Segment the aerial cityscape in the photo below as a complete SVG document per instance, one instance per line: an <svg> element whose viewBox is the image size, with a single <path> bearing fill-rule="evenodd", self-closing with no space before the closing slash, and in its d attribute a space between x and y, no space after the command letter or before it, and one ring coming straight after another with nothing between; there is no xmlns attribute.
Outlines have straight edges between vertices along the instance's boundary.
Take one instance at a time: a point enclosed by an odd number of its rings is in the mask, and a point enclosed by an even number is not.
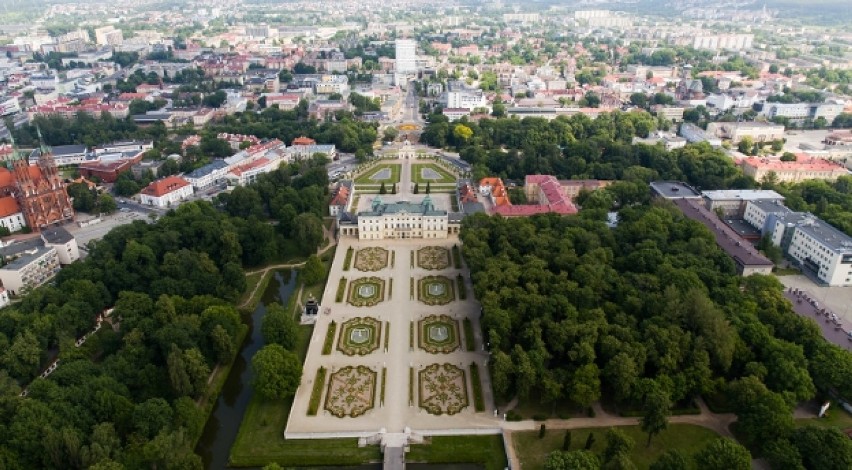
<svg viewBox="0 0 852 470"><path fill-rule="evenodd" d="M852 10L847 0L694 1L648 0L381 2L373 0L142 0L125 4L100 0L1 0L0 16L0 469L160 469L610 470L851 470L852 450Z"/></svg>

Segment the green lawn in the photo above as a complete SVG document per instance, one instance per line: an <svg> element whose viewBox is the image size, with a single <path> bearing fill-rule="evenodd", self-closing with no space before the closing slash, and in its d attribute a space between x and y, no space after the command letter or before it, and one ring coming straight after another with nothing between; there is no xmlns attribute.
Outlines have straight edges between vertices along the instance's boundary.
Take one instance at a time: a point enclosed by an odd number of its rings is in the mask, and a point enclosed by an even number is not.
<svg viewBox="0 0 852 470"><path fill-rule="evenodd" d="M800 427L809 425L821 427L832 428L843 430L852 428L852 415L840 407L838 403L832 400L832 404L827 412L825 417L821 418L799 419L795 420L795 424Z"/></svg>
<svg viewBox="0 0 852 470"><path fill-rule="evenodd" d="M386 186L391 185L400 181L400 164L387 164L379 164L361 174L355 179L355 183L361 185L379 185L384 182ZM390 170L391 173L390 178L382 179L373 179L372 177L386 168ZM390 187L387 187L388 192L390 192Z"/></svg>
<svg viewBox="0 0 852 470"><path fill-rule="evenodd" d="M501 434L491 436L440 436L432 437L429 443L421 445L410 445L410 451L406 456L406 462L425 462L438 464L451 463L473 463L483 465L486 470L502 470L507 467L505 452Z"/></svg>
<svg viewBox="0 0 852 470"><path fill-rule="evenodd" d="M649 448L645 446L647 435L637 426L626 426L618 428L634 440L635 444L630 456L634 464L640 469L647 469L665 450L678 449L688 456L693 455L718 436L715 432L702 427L686 424L670 424L666 430L654 437ZM541 470L548 453L562 448L566 430L547 430L544 438L539 439L537 430L513 433L513 443L523 470ZM606 447L605 435L608 428L588 428L571 430L572 438L571 450L583 449L590 432L596 436L591 450L600 456Z"/></svg>
<svg viewBox="0 0 852 470"><path fill-rule="evenodd" d="M411 164L411 176L412 182L423 185L430 181L432 185L441 184L450 184L455 183L456 177L450 172L434 163L424 163L420 164ZM442 177L439 179L427 179L422 177L422 170L427 168L432 169Z"/></svg>

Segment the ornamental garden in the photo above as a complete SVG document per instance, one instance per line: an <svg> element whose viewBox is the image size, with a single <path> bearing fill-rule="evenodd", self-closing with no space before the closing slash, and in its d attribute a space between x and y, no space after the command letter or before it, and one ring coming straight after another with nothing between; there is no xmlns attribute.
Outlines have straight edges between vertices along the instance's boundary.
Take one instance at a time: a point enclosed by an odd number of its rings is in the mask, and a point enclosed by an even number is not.
<svg viewBox="0 0 852 470"><path fill-rule="evenodd" d="M460 412L469 405L465 371L457 366L447 363L442 364L432 364L419 371L419 406L430 414L437 415L452 415Z"/></svg>
<svg viewBox="0 0 852 470"><path fill-rule="evenodd" d="M371 307L383 301L384 297L385 280L374 276L355 279L356 280L350 281L347 302L356 307Z"/></svg>
<svg viewBox="0 0 852 470"><path fill-rule="evenodd" d="M431 270L436 270L447 269L450 265L450 256L448 248L433 246L428 246L417 250L417 263L420 268Z"/></svg>
<svg viewBox="0 0 852 470"><path fill-rule="evenodd" d="M460 342L458 321L446 315L430 315L418 321L419 329L419 342L420 348L432 354L447 354L460 349Z"/></svg>
<svg viewBox="0 0 852 470"><path fill-rule="evenodd" d="M445 305L455 300L455 294L453 282L448 278L444 276L426 276L418 281L418 300L430 306L437 305Z"/></svg>
<svg viewBox="0 0 852 470"><path fill-rule="evenodd" d="M381 270L388 266L389 254L388 250L378 247L369 247L358 250L355 255L354 266L357 270L366 272L368 271L372 272Z"/></svg>
<svg viewBox="0 0 852 470"><path fill-rule="evenodd" d="M331 374L325 404L325 409L334 416L339 418L350 417L355 418L374 408L377 372L366 366L360 365L358 366L347 366Z"/></svg>
<svg viewBox="0 0 852 470"><path fill-rule="evenodd" d="M348 356L353 356L357 355L362 356L371 353L379 348L382 329L382 323L373 317L356 317L343 323L340 330L340 336L337 345L337 349Z"/></svg>

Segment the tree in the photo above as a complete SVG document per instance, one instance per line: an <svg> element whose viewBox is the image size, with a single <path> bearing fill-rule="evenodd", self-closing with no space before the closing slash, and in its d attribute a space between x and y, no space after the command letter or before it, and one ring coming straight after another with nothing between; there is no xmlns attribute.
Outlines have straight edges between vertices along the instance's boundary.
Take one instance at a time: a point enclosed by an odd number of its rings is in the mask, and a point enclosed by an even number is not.
<svg viewBox="0 0 852 470"><path fill-rule="evenodd" d="M584 408L589 407L592 403L600 398L600 385L599 370L596 364L590 363L582 366L577 369L573 375L569 388L569 395L574 402Z"/></svg>
<svg viewBox="0 0 852 470"><path fill-rule="evenodd" d="M703 470L749 470L752 468L751 463L751 456L747 449L729 438L721 438L712 442L694 456L697 467Z"/></svg>
<svg viewBox="0 0 852 470"><path fill-rule="evenodd" d="M192 386L184 359L183 353L177 345L172 344L167 360L168 369L170 382L175 393L179 395L190 395L192 392Z"/></svg>
<svg viewBox="0 0 852 470"><path fill-rule="evenodd" d="M792 440L802 457L805 468L812 469L839 470L852 468L852 441L839 430L832 428L825 428L814 426L807 426L798 429L793 433Z"/></svg>
<svg viewBox="0 0 852 470"><path fill-rule="evenodd" d="M387 193L387 192L384 181L380 184L379 194L383 195Z"/></svg>
<svg viewBox="0 0 852 470"><path fill-rule="evenodd" d="M27 329L24 332L17 335L11 345L2 357L3 366L8 371L11 376L18 378L29 378L37 372L39 366L41 354L41 348L35 335Z"/></svg>
<svg viewBox="0 0 852 470"><path fill-rule="evenodd" d="M425 192L427 195L430 194L431 190L430 183L432 182L428 181L426 187Z"/></svg>
<svg viewBox="0 0 852 470"><path fill-rule="evenodd" d="M585 450L579 450L570 452L558 451L551 452L546 459L544 465L544 470L599 470L601 467L600 461L596 455L589 451Z"/></svg>
<svg viewBox="0 0 852 470"><path fill-rule="evenodd" d="M593 446L595 441L595 437L593 432L590 432L585 443L584 448L586 450L591 450L592 446Z"/></svg>
<svg viewBox="0 0 852 470"><path fill-rule="evenodd" d="M287 310L277 303L272 303L266 307L266 313L263 318L261 328L261 332L267 344L277 344L286 349L290 350L294 348L296 344L298 333L298 325L292 315Z"/></svg>
<svg viewBox="0 0 852 470"><path fill-rule="evenodd" d="M110 214L115 212L117 209L117 205L115 200L110 194L104 193L98 197L98 201L97 206L100 213Z"/></svg>
<svg viewBox="0 0 852 470"><path fill-rule="evenodd" d="M546 425L543 423L541 423L538 435L539 439L543 439L546 433Z"/></svg>
<svg viewBox="0 0 852 470"><path fill-rule="evenodd" d="M294 220L292 237L297 242L303 254L315 253L324 237L322 222L315 214L309 213L301 213Z"/></svg>
<svg viewBox="0 0 852 470"><path fill-rule="evenodd" d="M666 428L668 423L667 419L670 414L671 405L669 395L661 386L654 382L651 382L651 386L645 394L643 406L643 415L640 421L641 429L648 434L648 440L645 447L649 447L653 436Z"/></svg>
<svg viewBox="0 0 852 470"><path fill-rule="evenodd" d="M399 135L398 129L392 126L389 126L385 128L383 136L383 140L391 142L395 140Z"/></svg>
<svg viewBox="0 0 852 470"><path fill-rule="evenodd" d="M258 351L252 359L252 366L255 372L254 385L256 391L266 399L285 399L293 396L300 382L302 371L301 360L293 353L286 350L279 344L269 344Z"/></svg>
<svg viewBox="0 0 852 470"><path fill-rule="evenodd" d="M571 432L570 430L566 430L563 440L562 450L564 451L568 451L570 450L571 442Z"/></svg>
<svg viewBox="0 0 852 470"><path fill-rule="evenodd" d="M630 101L633 105L638 107L645 108L648 102L647 97L644 93L633 93L630 97Z"/></svg>
<svg viewBox="0 0 852 470"><path fill-rule="evenodd" d="M304 266L301 268L300 273L305 286L311 286L317 284L322 281L325 276L325 268L323 263L317 255L310 255L306 261Z"/></svg>
<svg viewBox="0 0 852 470"><path fill-rule="evenodd" d="M395 182L392 186L391 193L393 194L397 194L397 186Z"/></svg>
<svg viewBox="0 0 852 470"><path fill-rule="evenodd" d="M611 461L620 455L629 455L634 445L633 440L627 436L624 432L616 428L610 428L607 432L605 437L607 442L603 457L604 462L609 462Z"/></svg>
<svg viewBox="0 0 852 470"><path fill-rule="evenodd" d="M674 449L670 449L665 452L650 466L649 470L689 470L689 463L681 451Z"/></svg>
<svg viewBox="0 0 852 470"><path fill-rule="evenodd" d="M415 185L413 191L414 194L419 194L419 183L415 183Z"/></svg>
<svg viewBox="0 0 852 470"><path fill-rule="evenodd" d="M748 155L753 154L754 140L749 136L744 136L738 144L738 150L742 153Z"/></svg>
<svg viewBox="0 0 852 470"><path fill-rule="evenodd" d="M453 129L453 135L455 139L463 143L465 143L473 136L473 132L471 128L464 124L456 124Z"/></svg>
<svg viewBox="0 0 852 470"><path fill-rule="evenodd" d="M797 156L793 153L789 152L785 152L781 155L780 160L782 161L789 162L793 162L797 160Z"/></svg>

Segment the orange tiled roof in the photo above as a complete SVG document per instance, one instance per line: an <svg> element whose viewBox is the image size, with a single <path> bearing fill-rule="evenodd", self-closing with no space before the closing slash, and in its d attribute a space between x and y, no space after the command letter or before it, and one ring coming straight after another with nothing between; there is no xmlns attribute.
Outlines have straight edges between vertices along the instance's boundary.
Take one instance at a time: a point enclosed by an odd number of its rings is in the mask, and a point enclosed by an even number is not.
<svg viewBox="0 0 852 470"><path fill-rule="evenodd" d="M0 198L0 217L5 217L21 212L19 205L15 198L10 196Z"/></svg>

